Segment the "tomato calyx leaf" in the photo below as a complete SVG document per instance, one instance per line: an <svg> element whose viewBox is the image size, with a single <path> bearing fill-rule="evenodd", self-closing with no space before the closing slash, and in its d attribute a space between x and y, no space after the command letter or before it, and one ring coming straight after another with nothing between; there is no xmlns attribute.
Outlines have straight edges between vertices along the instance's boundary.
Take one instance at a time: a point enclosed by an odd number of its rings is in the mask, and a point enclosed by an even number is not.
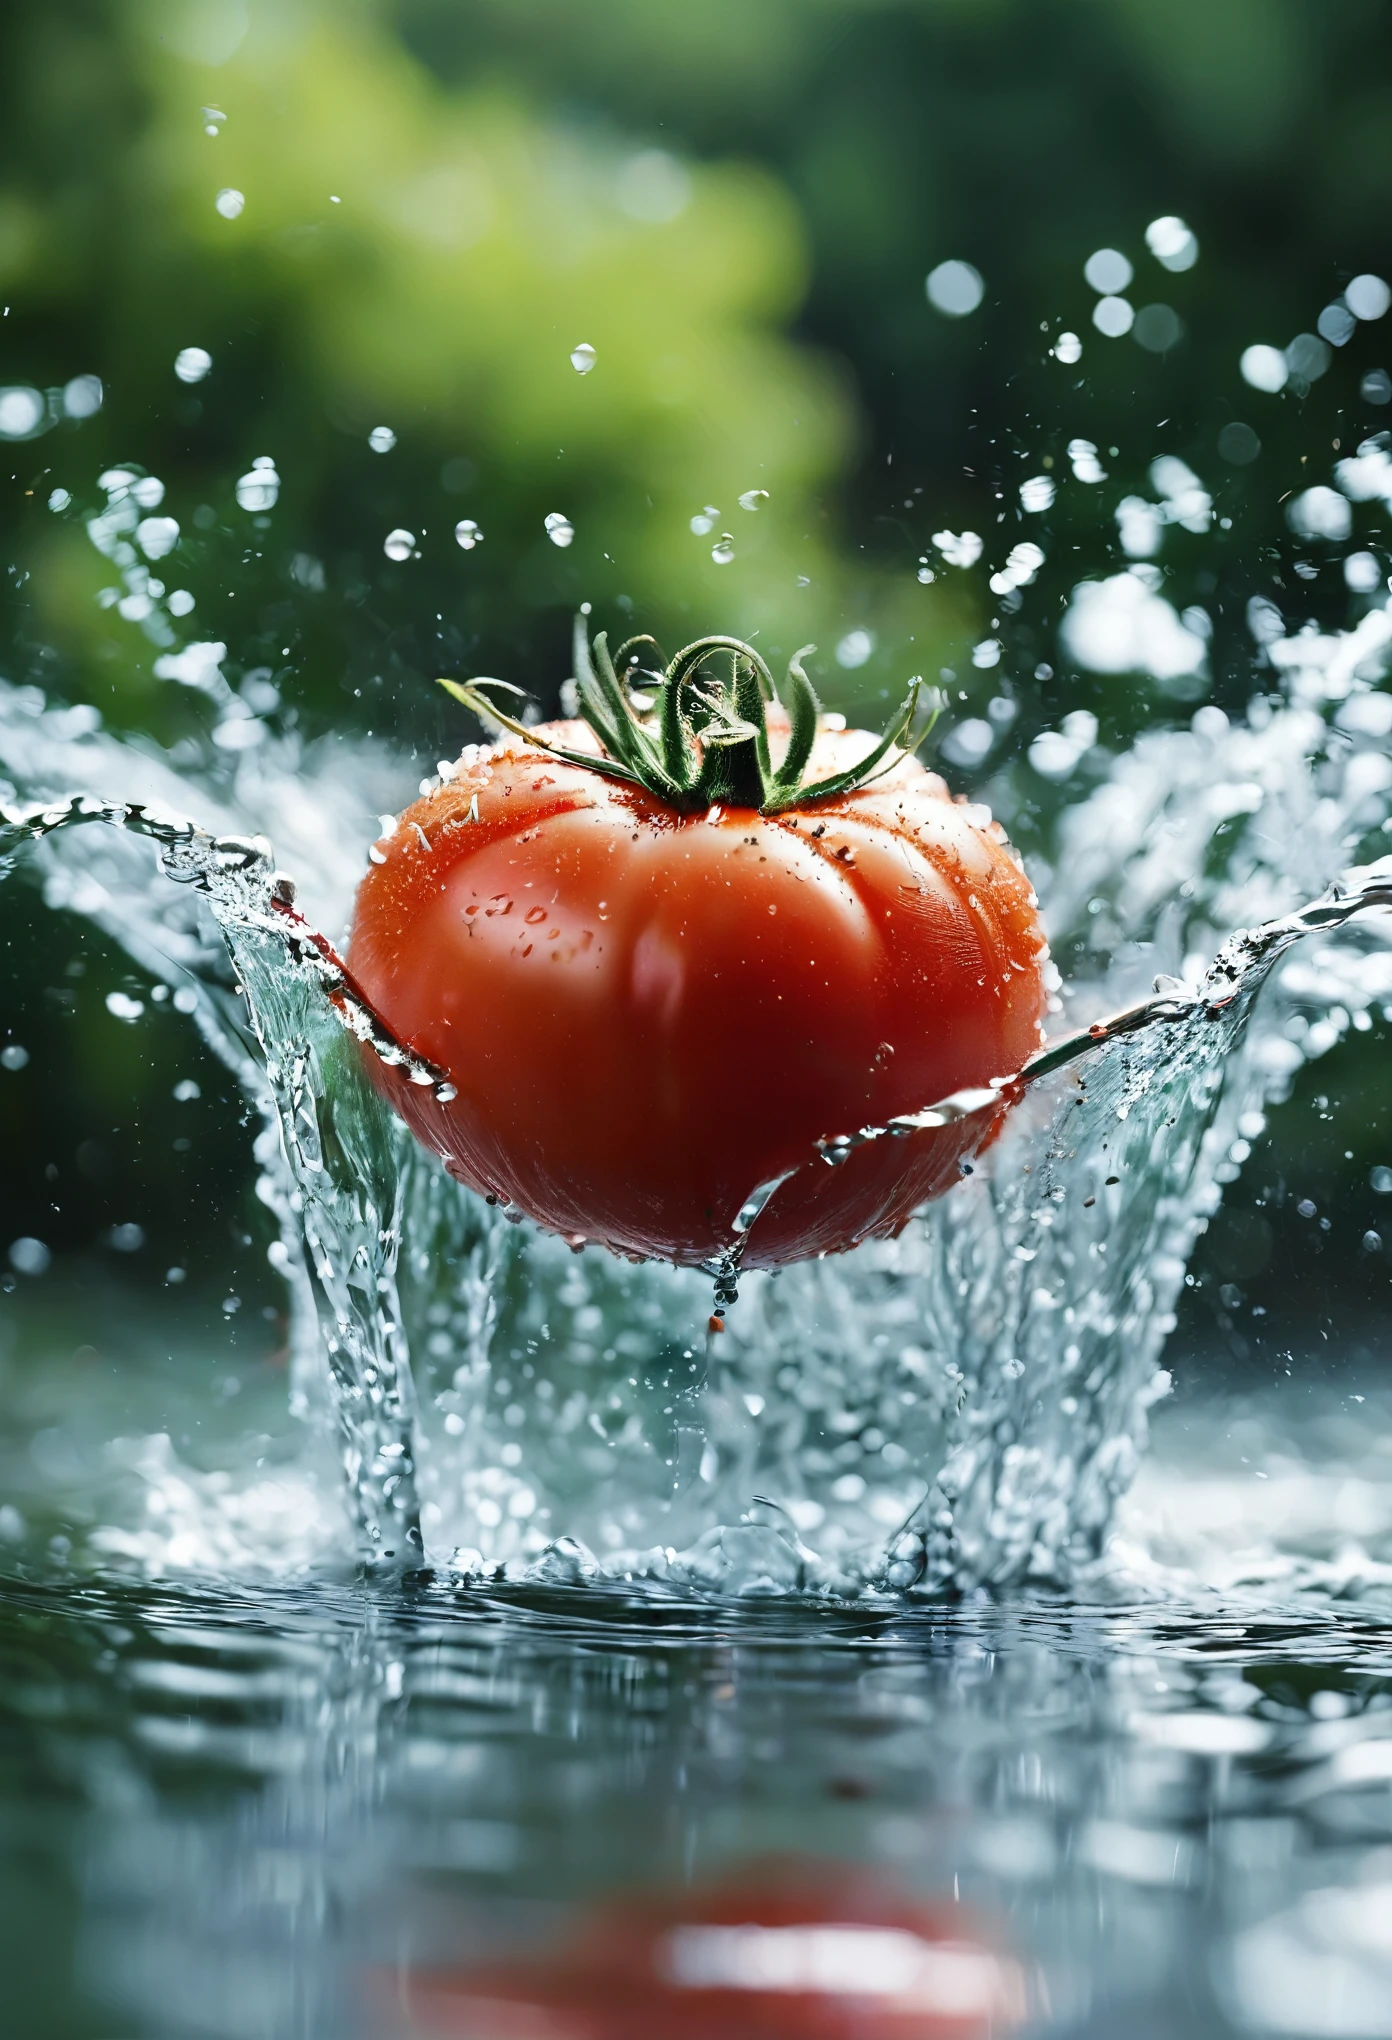
<svg viewBox="0 0 1392 2040"><path fill-rule="evenodd" d="M691 642L664 665L656 641L647 635L631 638L612 656L605 632L589 639L587 604L575 618L573 684L579 713L604 748L601 756L557 744L500 706L485 690L499 690L523 699L523 691L504 681L482 678L463 683L443 678L439 684L471 711L558 760L643 789L679 812L701 812L716 806L749 807L769 815L861 790L916 750L936 721L937 708L915 738L910 736L923 685L916 676L878 743L851 767L825 778L806 779L822 717L818 698L802 662L816 647L804 646L790 658L781 689L756 648L736 638L716 633ZM788 716L789 738L780 763L773 763L765 705L778 702ZM643 659L649 649L657 665Z"/></svg>
<svg viewBox="0 0 1392 2040"><path fill-rule="evenodd" d="M533 729L504 711L482 691L486 687L506 687L509 683L483 678L464 684L443 677L438 684L487 724L492 723L523 739L529 745L562 761L636 784L641 783L636 774L617 765L612 758L596 759L593 755L572 750L538 737ZM521 689L509 689L520 694Z"/></svg>

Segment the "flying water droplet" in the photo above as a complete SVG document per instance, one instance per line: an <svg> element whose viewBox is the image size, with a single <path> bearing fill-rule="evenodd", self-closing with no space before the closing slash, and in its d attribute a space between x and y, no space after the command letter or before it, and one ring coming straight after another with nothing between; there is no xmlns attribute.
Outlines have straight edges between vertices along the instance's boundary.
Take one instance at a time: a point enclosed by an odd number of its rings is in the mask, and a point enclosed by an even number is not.
<svg viewBox="0 0 1392 2040"><path fill-rule="evenodd" d="M1286 509L1287 523L1298 536L1308 539L1324 539L1336 542L1347 540L1352 530L1352 510L1347 498L1337 491L1322 485L1317 485L1304 491L1288 503Z"/></svg>
<svg viewBox="0 0 1392 2040"><path fill-rule="evenodd" d="M723 533L712 548L711 557L714 563L722 566L730 563L736 558L733 537L730 533Z"/></svg>
<svg viewBox="0 0 1392 2040"><path fill-rule="evenodd" d="M1081 358L1082 346L1080 337L1068 330L1059 335L1052 350L1055 358L1065 365L1073 365Z"/></svg>
<svg viewBox="0 0 1392 2040"><path fill-rule="evenodd" d="M1313 334L1300 333L1290 342L1285 351L1285 361L1291 375L1310 384L1327 372L1333 358L1332 350L1323 338Z"/></svg>
<svg viewBox="0 0 1392 2040"><path fill-rule="evenodd" d="M216 210L224 219L233 220L240 216L244 208L245 202L244 194L234 188L228 187L220 190L217 194L215 201Z"/></svg>
<svg viewBox="0 0 1392 2040"><path fill-rule="evenodd" d="M1392 303L1392 292L1384 279L1372 273L1363 273L1353 278L1344 291L1344 301L1357 319L1373 322L1383 317Z"/></svg>
<svg viewBox="0 0 1392 2040"><path fill-rule="evenodd" d="M949 565L961 568L971 568L980 557L983 549L983 542L979 534L967 530L959 534L949 530L944 530L933 534L932 541Z"/></svg>
<svg viewBox="0 0 1392 2040"><path fill-rule="evenodd" d="M39 391L27 386L11 386L0 390L0 439L24 439L36 435L47 427L48 419L46 400Z"/></svg>
<svg viewBox="0 0 1392 2040"><path fill-rule="evenodd" d="M581 342L571 350L569 358L573 369L579 374L584 375L589 373L596 364L597 357L595 348L589 342Z"/></svg>
<svg viewBox="0 0 1392 2040"><path fill-rule="evenodd" d="M1094 252L1084 265L1084 275L1091 288L1101 295L1108 296L1124 292L1134 275L1133 265L1124 254L1114 248L1103 248Z"/></svg>
<svg viewBox="0 0 1392 2040"><path fill-rule="evenodd" d="M200 347L192 346L181 349L175 358L174 367L175 376L184 384L194 384L205 378L212 367L211 353Z"/></svg>
<svg viewBox="0 0 1392 2040"><path fill-rule="evenodd" d="M1119 338L1129 332L1135 320L1134 308L1126 298L1118 295L1107 295L1100 298L1093 311L1093 324L1104 337Z"/></svg>
<svg viewBox="0 0 1392 2040"><path fill-rule="evenodd" d="M1255 344L1246 348L1241 355L1239 366L1243 379L1252 387L1265 393L1275 394L1284 388L1289 378L1290 370L1283 350L1266 344Z"/></svg>
<svg viewBox="0 0 1392 2040"><path fill-rule="evenodd" d="M1045 557L1041 549L1027 541L1012 549L1003 568L990 575L988 584L993 594L1005 595L1032 582Z"/></svg>
<svg viewBox="0 0 1392 2040"><path fill-rule="evenodd" d="M20 1274L35 1276L43 1274L51 1263L51 1252L45 1243L33 1236L21 1236L10 1245L8 1252L11 1265Z"/></svg>
<svg viewBox="0 0 1392 2040"><path fill-rule="evenodd" d="M971 264L959 259L951 259L938 264L927 277L925 287L929 302L944 316L958 318L966 316L977 309L984 295L984 281L979 271Z"/></svg>
<svg viewBox="0 0 1392 2040"><path fill-rule="evenodd" d="M720 511L716 506L706 505L703 510L690 519L690 529L694 535L704 536L714 529L720 517Z"/></svg>
<svg viewBox="0 0 1392 2040"><path fill-rule="evenodd" d="M280 479L273 460L265 455L253 460L251 470L238 479L235 488L237 503L245 510L252 512L264 512L274 507L279 495Z"/></svg>
<svg viewBox="0 0 1392 2040"><path fill-rule="evenodd" d="M1067 451L1075 477L1080 481L1090 485L1096 485L1107 479L1107 472L1101 466L1096 445L1092 442L1079 437L1069 441Z"/></svg>
<svg viewBox="0 0 1392 2040"><path fill-rule="evenodd" d="M101 379L94 375L89 374L75 377L64 386L62 394L62 409L67 417L80 420L94 415L102 406L104 393Z"/></svg>
<svg viewBox="0 0 1392 2040"><path fill-rule="evenodd" d="M1373 593L1379 588L1382 578L1381 567L1376 555L1367 551L1358 551L1347 556L1344 562L1344 577L1347 586L1356 593Z"/></svg>
<svg viewBox="0 0 1392 2040"><path fill-rule="evenodd" d="M389 426L379 425L371 430L368 436L368 444L373 453L384 454L391 451L397 444L396 434Z"/></svg>
<svg viewBox="0 0 1392 2040"><path fill-rule="evenodd" d="M1342 347L1347 343L1356 329L1357 322L1354 315L1344 303L1335 301L1322 310L1316 323L1318 334L1333 346Z"/></svg>
<svg viewBox="0 0 1392 2040"><path fill-rule="evenodd" d="M471 550L484 541L484 533L475 520L465 518L459 521L455 526L454 535L459 546L465 550Z"/></svg>
<svg viewBox="0 0 1392 2040"><path fill-rule="evenodd" d="M226 119L226 114L220 109L214 106L205 106L200 109L205 134L215 138L219 133L222 125Z"/></svg>
<svg viewBox="0 0 1392 2040"><path fill-rule="evenodd" d="M545 529L552 543L562 549L570 546L575 535L573 524L566 516L558 512L552 512L547 515L544 521Z"/></svg>
<svg viewBox="0 0 1392 2040"><path fill-rule="evenodd" d="M416 549L416 539L413 533L402 528L396 528L388 533L383 545L383 551L388 558L396 562L402 562L414 557Z"/></svg>
<svg viewBox="0 0 1392 2040"><path fill-rule="evenodd" d="M180 527L175 519L165 516L152 516L142 520L135 532L136 540L147 559L156 560L166 556L179 541Z"/></svg>
<svg viewBox="0 0 1392 2040"><path fill-rule="evenodd" d="M844 670L855 670L865 665L874 652L876 640L873 633L860 627L848 633L838 642L835 655L838 663Z"/></svg>
<svg viewBox="0 0 1392 2040"><path fill-rule="evenodd" d="M748 512L756 512L762 504L769 500L769 491L755 488L745 491L738 497L739 507Z"/></svg>
<svg viewBox="0 0 1392 2040"><path fill-rule="evenodd" d="M1199 253L1199 245L1196 237L1184 221L1176 216L1164 216L1151 222L1145 233L1146 244L1154 258L1166 269L1173 272L1186 271L1196 263Z"/></svg>
<svg viewBox="0 0 1392 2040"><path fill-rule="evenodd" d="M1055 482L1047 474L1030 478L1020 484L1019 492L1021 508L1028 513L1041 513L1051 508L1055 497Z"/></svg>

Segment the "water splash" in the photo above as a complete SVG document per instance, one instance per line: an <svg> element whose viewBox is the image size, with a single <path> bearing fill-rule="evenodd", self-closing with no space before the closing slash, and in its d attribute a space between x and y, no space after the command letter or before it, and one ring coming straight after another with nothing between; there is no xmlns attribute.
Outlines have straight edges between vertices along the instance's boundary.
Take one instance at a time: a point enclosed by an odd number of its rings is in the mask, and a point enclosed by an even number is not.
<svg viewBox="0 0 1392 2040"><path fill-rule="evenodd" d="M266 839L211 832L150 805L76 796L21 811L0 810L0 857L22 838L36 841L96 820L156 842L166 877L198 891L226 945L223 956L199 939L185 915L164 912L142 928L139 913L107 915L109 895L92 874L50 894L108 924L114 918L133 955L148 966L182 965L200 985L194 1011L208 1040L260 1106L271 1137L258 1140L259 1193L281 1222L273 1262L291 1284L301 1398L325 1355L334 1389L344 1467L365 1558L399 1564L420 1554L412 1444L413 1390L394 1292L397 1194L379 1125L370 1112L336 1114L330 1092L333 1067L348 1046L337 1017L387 1061L411 1062L369 1016L363 1014L297 916L290 918L290 882L275 871Z"/></svg>
<svg viewBox="0 0 1392 2040"><path fill-rule="evenodd" d="M302 916L261 832L271 820L296 863L313 919L341 928L359 851L344 823L346 786L365 811L400 806L399 769L377 749L314 751L279 736L190 773L101 734L93 711L51 709L34 690L0 690L0 760L32 804L6 814L6 848L33 841L51 899L98 919L145 969L191 974L198 1024L262 1110L261 1193L281 1221L273 1258L292 1286L297 1399L312 1412L326 1373L362 1546L377 1564L445 1566L471 1578L636 1579L663 1593L871 1593L1086 1576L1099 1562L1117 1499L1134 1473L1187 1255L1238 1166L1239 1128L1374 1000L1392 1000L1389 924L1364 910L1389 903L1386 861L1307 905L1387 811L1389 781L1366 677L1387 639L1385 613L1343 638L1298 637L1269 646L1288 699L1255 701L1244 725L1204 708L1189 728L1146 735L1090 796L1065 808L1038 881L1056 950L1068 961L1071 1032L1021 1073L1019 1105L973 1175L893 1242L770 1275L746 1275L724 1333L709 1334L710 1284L698 1274L583 1255L453 1185L406 1135L367 1081L359 1041L431 1084L442 1076L405 1056L359 998L327 938ZM887 1129L831 1129L809 1168L868 1138L913 1139L951 1115L996 1107L995 1094L935 1102ZM739 1224L751 1229L777 1183L753 1187ZM174 888L152 873L139 837L152 837ZM1257 1000L1272 967L1295 942L1304 947Z"/></svg>

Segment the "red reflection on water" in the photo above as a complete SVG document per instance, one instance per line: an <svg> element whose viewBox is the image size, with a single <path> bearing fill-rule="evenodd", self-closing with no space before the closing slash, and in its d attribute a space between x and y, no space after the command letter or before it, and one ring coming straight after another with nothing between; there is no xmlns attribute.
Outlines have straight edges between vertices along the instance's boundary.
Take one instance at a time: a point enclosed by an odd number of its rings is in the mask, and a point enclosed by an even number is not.
<svg viewBox="0 0 1392 2040"><path fill-rule="evenodd" d="M559 1950L531 1960L414 1973L397 1979L397 2001L407 2009L415 2032L464 2040L984 2040L1007 2032L1027 2016L1026 1987L1020 1966L979 1937L957 1907L930 1906L863 1871L779 1864L747 1868L720 1884L651 1899L627 1898L589 1914Z"/></svg>

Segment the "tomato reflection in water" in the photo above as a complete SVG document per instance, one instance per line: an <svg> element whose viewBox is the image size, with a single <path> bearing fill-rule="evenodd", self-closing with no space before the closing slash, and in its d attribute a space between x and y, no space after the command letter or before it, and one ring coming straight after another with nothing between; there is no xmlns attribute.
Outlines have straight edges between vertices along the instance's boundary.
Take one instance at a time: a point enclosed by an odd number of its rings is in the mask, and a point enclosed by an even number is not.
<svg viewBox="0 0 1392 2040"><path fill-rule="evenodd" d="M1027 2014L1027 1994L1022 1969L973 1932L958 1907L930 1906L865 1873L781 1865L743 1872L736 1880L668 1898L622 1900L591 1914L567 1943L548 1957L401 1977L396 2001L408 2010L414 2034L454 2036L454 2040L754 2040L986 2040L1010 2032Z"/></svg>

